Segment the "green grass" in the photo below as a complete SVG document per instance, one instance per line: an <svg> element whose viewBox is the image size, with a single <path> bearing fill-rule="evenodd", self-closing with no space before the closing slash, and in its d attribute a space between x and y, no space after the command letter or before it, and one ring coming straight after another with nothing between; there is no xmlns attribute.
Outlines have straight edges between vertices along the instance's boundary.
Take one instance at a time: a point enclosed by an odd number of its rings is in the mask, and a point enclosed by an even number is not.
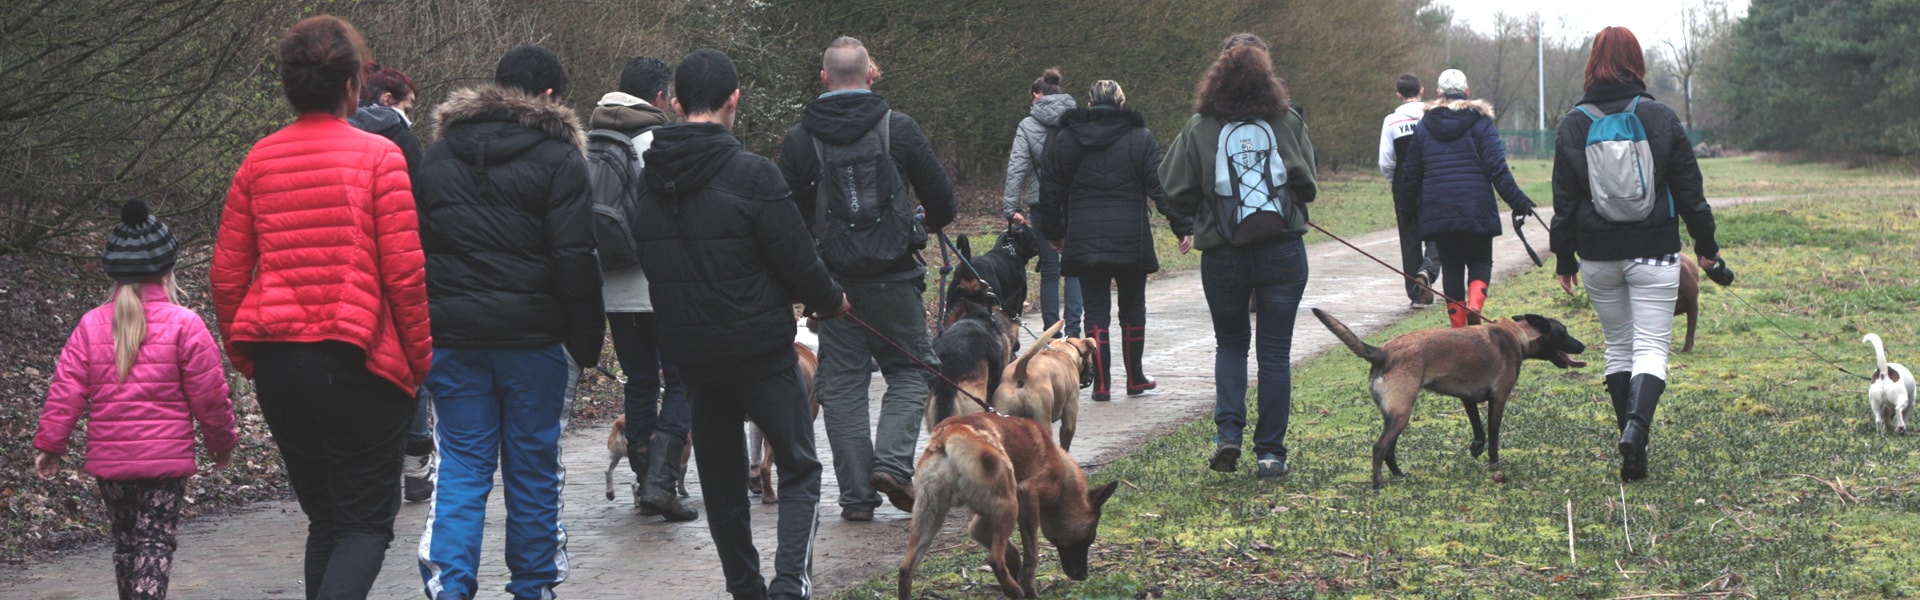
<svg viewBox="0 0 1920 600"><path fill-rule="evenodd" d="M1499 314L1535 312L1561 319L1590 346L1588 369L1558 370L1538 361L1528 363L1507 412L1502 464L1493 469L1467 455L1468 427L1458 401L1425 393L1399 449L1408 476L1377 492L1369 489L1370 449L1381 423L1364 391L1365 363L1341 350L1307 361L1293 373L1292 476L1280 483L1260 483L1247 471L1225 476L1204 469L1212 424L1197 421L1092 474L1094 482L1124 482L1106 511L1089 581L1070 582L1044 546L1038 586L1042 597L1172 597L1233 598L1321 597L1608 597L1640 594L1729 591L1760 597L1908 597L1920 595L1920 462L1920 440L1874 433L1861 381L1844 377L1794 344L1803 343L1858 373L1871 370L1871 352L1858 338L1871 331L1888 338L1894 359L1911 363L1920 335L1912 310L1920 301L1920 206L1905 196L1843 196L1862 186L1894 187L1913 183L1810 170L1801 191L1815 196L1720 211L1721 243L1741 278L1732 293L1707 284L1697 352L1676 355L1653 439L1650 480L1619 487L1614 425L1600 382L1601 333L1586 299L1565 297L1547 271L1533 270L1500 285L1490 308ZM968 541L931 557L920 569L914 592L921 597L996 597L998 593L978 547ZM1445 326L1440 311L1428 311L1373 339L1377 342L1414 329ZM893 597L892 572L835 598ZM1753 190L1774 185L1756 179L1723 188ZM1578 562L1568 552L1568 504Z"/></svg>

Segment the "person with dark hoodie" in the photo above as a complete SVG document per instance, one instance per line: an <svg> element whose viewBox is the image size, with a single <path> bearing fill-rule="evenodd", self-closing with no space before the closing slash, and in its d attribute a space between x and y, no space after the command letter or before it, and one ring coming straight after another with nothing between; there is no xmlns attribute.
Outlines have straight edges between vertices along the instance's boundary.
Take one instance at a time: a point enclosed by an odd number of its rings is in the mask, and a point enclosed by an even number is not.
<svg viewBox="0 0 1920 600"><path fill-rule="evenodd" d="M1644 54L1636 37L1624 27L1607 27L1595 36L1585 71L1585 95L1562 121L1558 131L1553 174L1554 216L1551 228L1551 247L1557 259L1556 271L1563 289L1571 296L1584 274L1587 293L1606 338L1605 382L1620 433L1621 480L1631 482L1647 477L1647 451L1656 408L1666 386L1673 316L1681 279L1679 224L1684 223L1692 239L1700 268L1725 286L1732 275L1721 267L1712 211L1704 195L1702 176L1685 129L1673 108L1654 99L1646 90ZM1596 207L1590 183L1593 175L1586 150L1589 132L1599 118L1631 111L1644 128L1655 190L1653 206L1644 219L1624 223L1608 219Z"/></svg>
<svg viewBox="0 0 1920 600"><path fill-rule="evenodd" d="M417 100L418 90L411 78L400 71L369 61L364 68L360 105L348 121L355 128L390 139L400 150L406 161L410 181L422 158L421 142L411 128L412 124L406 113ZM423 388L416 395L417 405L406 443L402 464L403 474L403 499L408 502L421 502L431 497L434 489L434 442L431 431L430 393Z"/></svg>
<svg viewBox="0 0 1920 600"><path fill-rule="evenodd" d="M804 598L810 596L811 545L817 525L822 466L816 458L807 389L799 379L792 304L798 300L817 318L832 319L848 311L847 297L825 268L776 165L745 150L730 132L739 104L738 75L731 60L715 49L700 49L681 59L675 73L673 106L687 121L654 129L635 232L642 266L650 277L662 350L679 368L692 400L693 435L711 537L722 562L727 591L735 598ZM771 444L780 479L775 579L766 586L750 527L743 416L759 426Z"/></svg>
<svg viewBox="0 0 1920 600"><path fill-rule="evenodd" d="M1035 211L1039 233L1061 254L1062 274L1079 277L1085 302L1085 330L1098 346L1091 398L1095 401L1110 400L1109 318L1113 291L1116 286L1123 334L1128 396L1138 396L1158 386L1143 370L1146 276L1159 270L1145 201L1150 200L1169 223L1183 253L1191 248L1192 220L1169 206L1158 172L1163 155L1140 113L1126 107L1123 88L1112 80L1100 80L1090 88L1088 108L1069 111L1061 118L1062 128L1047 144L1041 170L1040 202Z"/></svg>
<svg viewBox="0 0 1920 600"><path fill-rule="evenodd" d="M1029 222L1027 214L1039 200L1039 175L1037 167L1043 154L1046 139L1059 129L1060 117L1077 106L1075 100L1061 89L1061 73L1056 69L1048 69L1031 84L1031 113L1019 123L1010 151L1005 186L1003 214L1012 224L1025 224ZM1051 328L1056 321L1065 320L1061 333L1066 338L1080 338L1083 304L1078 279L1073 277L1061 278L1059 253L1048 244L1039 244L1038 267L1041 278L1041 306L1044 328Z"/></svg>
<svg viewBox="0 0 1920 600"><path fill-rule="evenodd" d="M874 160L889 162L897 169L899 186L890 190L896 202L907 202L910 189L926 212L923 225L891 220L886 226L912 230L896 232L914 247L894 248L894 256L878 257L884 266L864 274L824 256L836 280L845 287L857 317L878 330L876 335L849 321L823 323L816 394L824 414L840 493L843 520L871 521L881 493L899 510L912 511L915 450L932 376L922 364L938 366L928 337L924 302L925 268L914 253L930 233L950 224L956 213L952 185L917 122L870 89L878 73L865 47L856 39L841 36L824 52L821 79L828 91L807 105L800 124L787 131L778 163L801 214L819 238L845 223L823 222L815 210L847 204L848 198L821 197L835 189L838 181L822 186L821 157L871 148ZM887 385L878 422L870 434L868 387L872 376L869 367L876 361ZM912 357L894 349L896 344L912 352Z"/></svg>
<svg viewBox="0 0 1920 600"><path fill-rule="evenodd" d="M441 454L439 489L431 504L418 557L427 594L434 599L475 597L488 494L498 465L505 490L508 538L504 560L512 576L505 589L517 598L548 598L569 573L560 495L565 484L559 444L570 410L569 381L582 367L598 364L605 324L582 131L577 115L560 100L569 86L566 71L552 51L526 44L508 51L499 61L493 83L455 91L435 111L438 135L416 177L434 338L433 368L425 383L432 392Z"/></svg>
<svg viewBox="0 0 1920 600"><path fill-rule="evenodd" d="M603 272L602 294L615 354L625 376L624 399L628 464L637 477L632 487L633 502L642 515L660 515L671 522L697 519L698 511L679 504L674 485L684 477L685 463L677 460L685 448L691 421L685 390L674 364L661 358L648 282L644 268L634 267ZM653 141L652 131L668 122L668 92L673 70L659 58L642 56L629 61L620 75L619 91L604 94L590 116L590 129L614 130L632 139L645 165L644 154Z"/></svg>
<svg viewBox="0 0 1920 600"><path fill-rule="evenodd" d="M1483 100L1470 99L1467 78L1460 70L1448 69L1437 80L1442 97L1430 103L1395 171L1395 187L1419 203L1419 236L1435 243L1439 254L1450 323L1455 328L1479 324L1492 273L1492 239L1502 234L1501 220L1494 196L1496 191L1509 205L1516 220L1533 214L1534 202L1518 187L1507 164L1504 145L1494 122L1494 108Z"/></svg>

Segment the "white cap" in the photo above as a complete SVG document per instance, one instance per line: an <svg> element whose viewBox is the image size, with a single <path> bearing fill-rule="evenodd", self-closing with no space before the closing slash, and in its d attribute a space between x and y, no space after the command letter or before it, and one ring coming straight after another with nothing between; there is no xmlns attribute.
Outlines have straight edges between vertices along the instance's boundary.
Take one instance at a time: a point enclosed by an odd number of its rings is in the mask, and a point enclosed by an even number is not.
<svg viewBox="0 0 1920 600"><path fill-rule="evenodd" d="M1464 73L1457 69L1449 69L1440 73L1437 83L1439 91L1443 94L1453 93L1458 94L1465 94L1469 86L1468 81Z"/></svg>

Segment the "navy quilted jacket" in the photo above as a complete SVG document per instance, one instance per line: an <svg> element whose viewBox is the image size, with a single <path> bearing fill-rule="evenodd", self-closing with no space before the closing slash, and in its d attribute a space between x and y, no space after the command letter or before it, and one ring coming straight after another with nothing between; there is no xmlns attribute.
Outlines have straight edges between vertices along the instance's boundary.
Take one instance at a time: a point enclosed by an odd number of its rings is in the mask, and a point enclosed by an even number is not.
<svg viewBox="0 0 1920 600"><path fill-rule="evenodd" d="M1487 102L1451 95L1432 102L1415 131L1402 165L1395 171L1396 186L1419 200L1419 235L1424 239L1440 234L1502 235L1502 225L1494 195L1495 190L1514 210L1531 209L1535 204L1519 189L1506 162L1504 145L1493 122L1494 111Z"/></svg>

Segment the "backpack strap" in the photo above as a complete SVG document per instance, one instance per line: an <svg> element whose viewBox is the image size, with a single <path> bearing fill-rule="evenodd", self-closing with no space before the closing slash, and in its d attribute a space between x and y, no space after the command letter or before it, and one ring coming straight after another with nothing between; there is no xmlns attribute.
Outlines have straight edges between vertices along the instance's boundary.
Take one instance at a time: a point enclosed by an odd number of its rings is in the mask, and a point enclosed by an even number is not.
<svg viewBox="0 0 1920 600"><path fill-rule="evenodd" d="M828 174L821 142L818 137L809 133L809 138L815 154L817 166L817 175L814 184L815 193L814 198L814 216L813 223L817 233L825 230L827 213L825 200L819 195L820 183L826 181Z"/></svg>
<svg viewBox="0 0 1920 600"><path fill-rule="evenodd" d="M1589 117L1591 121L1599 121L1604 115L1599 110L1597 106L1589 104L1581 104L1574 107Z"/></svg>

